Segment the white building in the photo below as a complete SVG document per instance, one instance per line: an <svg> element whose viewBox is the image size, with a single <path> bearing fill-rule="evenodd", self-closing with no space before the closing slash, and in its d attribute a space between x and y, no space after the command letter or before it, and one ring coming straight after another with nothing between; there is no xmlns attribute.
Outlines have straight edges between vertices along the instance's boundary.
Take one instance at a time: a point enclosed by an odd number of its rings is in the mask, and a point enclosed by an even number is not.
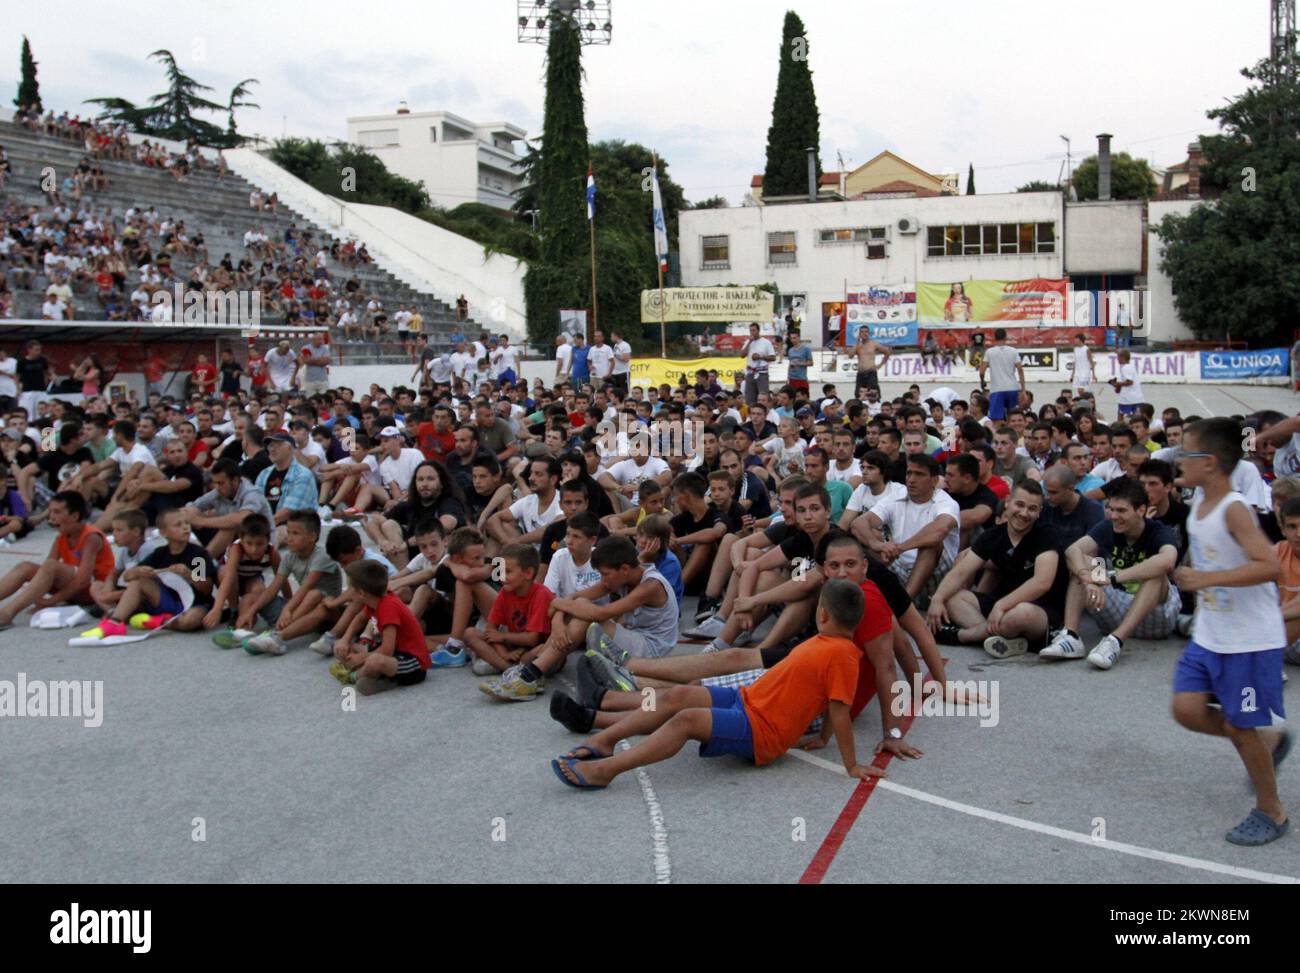
<svg viewBox="0 0 1300 973"><path fill-rule="evenodd" d="M687 211L679 213L679 242L683 287L776 283L781 295L781 309L804 306L802 337L816 345L823 344L822 311L843 300L848 287L961 282L978 279L1016 280L1084 275L1089 290L1128 289L1143 270L1143 208L1140 202L1065 203L1060 191L959 196L904 196Z"/></svg>
<svg viewBox="0 0 1300 973"><path fill-rule="evenodd" d="M475 123L447 111L411 112L402 107L395 114L358 116L347 118L348 141L371 150L392 172L415 181L422 181L433 204L448 210L467 202L476 202L504 210L510 209L516 201L513 193L525 184L520 150L527 131L507 122Z"/></svg>

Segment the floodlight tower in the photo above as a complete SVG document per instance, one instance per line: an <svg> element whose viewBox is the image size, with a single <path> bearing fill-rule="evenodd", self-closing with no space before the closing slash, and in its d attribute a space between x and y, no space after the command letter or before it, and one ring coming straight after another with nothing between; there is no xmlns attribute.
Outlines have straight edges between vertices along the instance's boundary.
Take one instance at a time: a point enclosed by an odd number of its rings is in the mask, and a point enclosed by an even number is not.
<svg viewBox="0 0 1300 973"><path fill-rule="evenodd" d="M548 44L549 26L556 20L562 18L572 21L577 28L581 43L586 46L611 44L612 35L611 0L517 0L518 28L517 40L521 43Z"/></svg>
<svg viewBox="0 0 1300 973"><path fill-rule="evenodd" d="M1272 15L1271 20L1271 34L1270 55L1275 62L1288 67L1291 63L1291 57L1296 52L1296 9L1295 0L1271 0Z"/></svg>

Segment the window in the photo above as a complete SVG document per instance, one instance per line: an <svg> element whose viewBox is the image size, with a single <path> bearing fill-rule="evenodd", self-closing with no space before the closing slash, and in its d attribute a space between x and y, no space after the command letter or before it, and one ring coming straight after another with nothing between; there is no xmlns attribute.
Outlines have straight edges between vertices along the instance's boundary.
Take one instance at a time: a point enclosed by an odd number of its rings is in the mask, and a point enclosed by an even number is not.
<svg viewBox="0 0 1300 973"><path fill-rule="evenodd" d="M795 265L797 256L795 232L794 231L768 233L769 265Z"/></svg>
<svg viewBox="0 0 1300 973"><path fill-rule="evenodd" d="M854 241L856 231L849 229L825 229L819 231L819 243L823 244L844 243L849 243Z"/></svg>
<svg viewBox="0 0 1300 973"><path fill-rule="evenodd" d="M395 145L399 144L398 129L388 129L384 130L376 130L362 131L358 133L359 144L364 147L378 147Z"/></svg>
<svg viewBox="0 0 1300 973"><path fill-rule="evenodd" d="M888 232L886 227L874 227L868 229L866 234L867 252L867 259L872 260L883 259L887 258L888 244Z"/></svg>
<svg viewBox="0 0 1300 973"><path fill-rule="evenodd" d="M729 237L725 235L718 236L706 236L702 238L702 252L701 269L729 269Z"/></svg>
<svg viewBox="0 0 1300 973"><path fill-rule="evenodd" d="M435 144L438 140L438 131L437 126L430 126L429 130L430 142Z"/></svg>
<svg viewBox="0 0 1300 973"><path fill-rule="evenodd" d="M1038 223L964 225L940 227L927 227L927 257L939 257L1051 254L1056 252L1056 234L1054 222ZM882 244L887 241L868 238L869 252L877 242ZM869 259L880 259L885 255L882 251L879 257L869 254Z"/></svg>

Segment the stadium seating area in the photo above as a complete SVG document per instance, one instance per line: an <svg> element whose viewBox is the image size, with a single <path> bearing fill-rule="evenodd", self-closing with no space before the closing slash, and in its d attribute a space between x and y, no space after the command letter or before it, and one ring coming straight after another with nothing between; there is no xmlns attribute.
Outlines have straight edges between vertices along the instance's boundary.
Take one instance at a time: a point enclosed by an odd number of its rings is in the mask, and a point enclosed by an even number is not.
<svg viewBox="0 0 1300 973"><path fill-rule="evenodd" d="M11 219L36 207L40 216L53 217L57 204L42 189L42 171L52 166L63 204L74 214L84 210L102 220L106 212L112 216L115 235L124 231L126 213L132 209L157 214L158 221L182 224L189 239L202 234L208 267L216 267L227 253L236 267L246 255L253 261L253 280L261 276L261 259L244 246L248 231L261 231L274 244L282 244L287 230L296 226L299 242L273 257L279 282L295 270L294 257L301 256L299 280L310 284L317 250L347 246L281 203L274 211L249 206L255 186L228 172L219 174L211 164L191 168L181 179L168 169L112 157L120 153L106 152L97 161L90 157L82 140L70 132L54 136L9 122L0 122L0 141L9 162L8 178L0 192L0 219ZM415 291L372 263L341 260L338 248L323 260L331 284L326 317L300 320L299 324L335 323L340 309L336 304L352 278L358 285L349 298L359 319L364 317L368 303L377 299L388 319L385 337L346 342L338 328L333 338L337 364L372 364L411 360L396 337L394 315L402 305L418 310L424 321L424 334L435 336L435 347L450 351L450 336L459 331L478 333L479 327L471 320L457 322L454 307ZM38 263L30 282L9 276L8 317L40 319L46 290L53 280ZM98 299L93 266L86 275L70 280L72 317L79 320L104 320L107 316L105 302ZM101 170L108 184L97 190L86 178L79 202L68 194L65 181L87 157ZM185 283L204 256L196 251L171 254L172 279ZM271 307L263 301L262 326L284 325L286 307ZM129 311L131 293L139 282L135 266L128 262L121 303ZM160 241L157 235L145 236L145 243L156 252Z"/></svg>

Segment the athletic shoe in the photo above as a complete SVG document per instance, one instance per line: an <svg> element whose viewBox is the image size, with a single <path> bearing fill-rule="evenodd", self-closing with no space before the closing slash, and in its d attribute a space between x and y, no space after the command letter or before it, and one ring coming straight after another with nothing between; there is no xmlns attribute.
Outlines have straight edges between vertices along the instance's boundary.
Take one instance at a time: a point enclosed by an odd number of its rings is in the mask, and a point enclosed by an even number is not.
<svg viewBox="0 0 1300 973"><path fill-rule="evenodd" d="M131 627L144 630L154 630L161 627L173 618L173 614L159 614L153 615L143 612L132 615L127 622Z"/></svg>
<svg viewBox="0 0 1300 973"><path fill-rule="evenodd" d="M333 519L333 509L325 504L317 508L318 516L322 522L327 522Z"/></svg>
<svg viewBox="0 0 1300 973"><path fill-rule="evenodd" d="M462 647L459 652L449 652L444 646L431 654L431 665L435 668L456 668L463 667L469 664L468 652Z"/></svg>
<svg viewBox="0 0 1300 973"><path fill-rule="evenodd" d="M342 685L352 685L356 683L357 679L357 675L353 670L349 670L345 664L341 661L337 661L330 666L329 671Z"/></svg>
<svg viewBox="0 0 1300 973"><path fill-rule="evenodd" d="M960 629L957 625L950 623L946 623L940 627L935 636L935 640L938 644L950 646L960 646L964 644L960 639L959 635Z"/></svg>
<svg viewBox="0 0 1300 973"><path fill-rule="evenodd" d="M535 699L541 692L538 682L530 682L523 678L522 667L517 665L505 671L499 679L481 683L480 690L503 701L529 701Z"/></svg>
<svg viewBox="0 0 1300 973"><path fill-rule="evenodd" d="M588 652L596 652L602 655L616 666L623 666L628 658L628 653L618 648L610 637L606 634L599 623L593 623L589 626L586 641Z"/></svg>
<svg viewBox="0 0 1300 973"><path fill-rule="evenodd" d="M550 702L550 716L571 732L588 735L592 729L597 711L593 708L585 707L562 691L552 694Z"/></svg>
<svg viewBox="0 0 1300 973"><path fill-rule="evenodd" d="M97 626L81 634L81 638L101 639L111 636L122 636L127 634L127 628L124 623L110 618L101 620Z"/></svg>
<svg viewBox="0 0 1300 973"><path fill-rule="evenodd" d="M362 519L365 515L363 511L355 507L350 507L342 511L341 517L345 519Z"/></svg>
<svg viewBox="0 0 1300 973"><path fill-rule="evenodd" d="M223 649L241 648L245 640L253 637L256 633L248 630L238 629L236 630L226 630L213 635L212 640L217 646Z"/></svg>
<svg viewBox="0 0 1300 973"><path fill-rule="evenodd" d="M699 623L704 621L715 613L721 605L719 599L713 598L706 596L700 596L698 603L697 610L695 614L695 621Z"/></svg>
<svg viewBox="0 0 1300 973"><path fill-rule="evenodd" d="M720 636L725 626L725 621L718 616L714 615L705 619L693 629L686 632L685 635L690 638L703 639L713 639Z"/></svg>
<svg viewBox="0 0 1300 973"><path fill-rule="evenodd" d="M607 656L603 654L589 649L584 655L589 661L592 676L596 682L608 689L627 692L634 692L637 688L636 679L630 671Z"/></svg>
<svg viewBox="0 0 1300 973"><path fill-rule="evenodd" d="M287 647L285 642L276 632L269 632L256 636L244 641L242 648L250 655L262 654L279 655L285 654Z"/></svg>
<svg viewBox="0 0 1300 973"><path fill-rule="evenodd" d="M594 711L599 709L602 700L608 688L599 681L592 667L592 662L584 655L578 656L575 666L576 701L582 708Z"/></svg>
<svg viewBox="0 0 1300 973"><path fill-rule="evenodd" d="M1080 638L1064 628L1054 633L1051 642L1041 650L1039 654L1040 658L1053 659L1080 659L1086 656L1086 649Z"/></svg>
<svg viewBox="0 0 1300 973"><path fill-rule="evenodd" d="M327 632L309 645L310 649L323 656L331 656L338 639L331 633Z"/></svg>
<svg viewBox="0 0 1300 973"><path fill-rule="evenodd" d="M984 641L984 651L993 658L1001 660L1023 655L1028 651L1028 641L1023 638L1006 638L999 636L991 636Z"/></svg>
<svg viewBox="0 0 1300 973"><path fill-rule="evenodd" d="M1104 670L1109 670L1120 655L1122 648L1122 642L1112 634L1108 634L1088 654L1087 661L1095 667Z"/></svg>
<svg viewBox="0 0 1300 973"><path fill-rule="evenodd" d="M1185 638L1190 637L1193 625L1194 615L1189 613L1180 613L1177 618L1176 623L1176 630L1179 636Z"/></svg>
<svg viewBox="0 0 1300 973"><path fill-rule="evenodd" d="M495 667L485 660L480 658L475 658L470 666L472 674L478 676L492 676L499 675L499 671Z"/></svg>

